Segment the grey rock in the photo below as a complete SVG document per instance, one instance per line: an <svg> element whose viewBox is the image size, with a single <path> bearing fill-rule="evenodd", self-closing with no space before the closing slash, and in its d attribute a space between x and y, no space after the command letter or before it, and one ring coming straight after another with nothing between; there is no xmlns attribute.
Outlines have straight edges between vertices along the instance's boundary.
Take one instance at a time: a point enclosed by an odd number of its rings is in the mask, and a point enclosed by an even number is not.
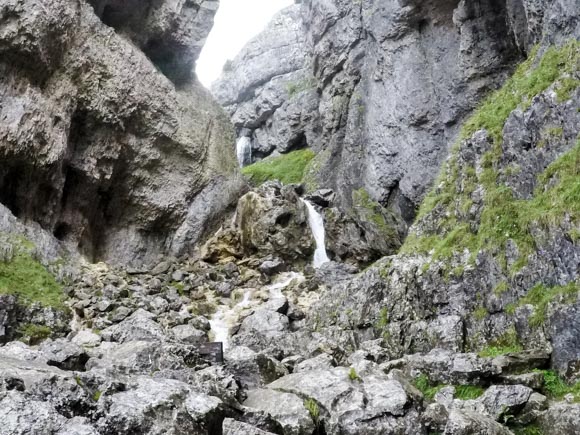
<svg viewBox="0 0 580 435"><path fill-rule="evenodd" d="M176 341L188 344L197 344L202 343L208 341L207 332L199 330L190 325L179 325L172 328L171 332Z"/></svg>
<svg viewBox="0 0 580 435"><path fill-rule="evenodd" d="M0 405L2 412L0 415L0 434L7 435L22 435L35 433L57 433L65 423L66 419L61 415L48 403L41 401L31 399L16 391L9 391L5 393L0 393Z"/></svg>
<svg viewBox="0 0 580 435"><path fill-rule="evenodd" d="M303 400L298 395L265 389L248 391L248 396L242 405L267 412L275 420L280 423L284 430L284 434L293 435L300 435L304 433L311 433L315 428L311 415L304 406Z"/></svg>
<svg viewBox="0 0 580 435"><path fill-rule="evenodd" d="M222 427L223 435L273 435L272 432L268 432L260 429L247 423L237 421L231 418L225 418Z"/></svg>
<svg viewBox="0 0 580 435"><path fill-rule="evenodd" d="M499 420L502 415L515 415L525 406L533 392L531 388L520 385L506 385L504 386L494 385L487 389L480 399L486 410L494 419Z"/></svg>
<svg viewBox="0 0 580 435"><path fill-rule="evenodd" d="M446 435L510 435L511 431L506 428L489 417L469 411L460 411L455 409L450 412L448 420L443 433Z"/></svg>
<svg viewBox="0 0 580 435"><path fill-rule="evenodd" d="M42 352L48 364L64 370L84 371L86 362L88 361L89 357L84 349L80 346L64 339L58 339L54 341L45 341L40 347L40 352Z"/></svg>
<svg viewBox="0 0 580 435"><path fill-rule="evenodd" d="M228 350L225 356L225 361L229 370L236 378L244 389L248 390L258 388L288 374L288 371L283 364L264 354L255 352L247 347L237 346Z"/></svg>
<svg viewBox="0 0 580 435"><path fill-rule="evenodd" d="M576 434L580 425L580 404L555 403L541 416L540 421L540 426L548 433L554 434L571 435Z"/></svg>
<svg viewBox="0 0 580 435"><path fill-rule="evenodd" d="M321 354L317 356L300 362L294 366L293 373L306 372L316 370L324 370L333 368L336 364L332 356L325 354Z"/></svg>
<svg viewBox="0 0 580 435"><path fill-rule="evenodd" d="M130 317L117 324L110 327L102 331L101 335L105 340L114 341L121 343L131 341L146 340L159 340L164 339L165 335L160 325L153 320L154 315L142 309L138 309Z"/></svg>

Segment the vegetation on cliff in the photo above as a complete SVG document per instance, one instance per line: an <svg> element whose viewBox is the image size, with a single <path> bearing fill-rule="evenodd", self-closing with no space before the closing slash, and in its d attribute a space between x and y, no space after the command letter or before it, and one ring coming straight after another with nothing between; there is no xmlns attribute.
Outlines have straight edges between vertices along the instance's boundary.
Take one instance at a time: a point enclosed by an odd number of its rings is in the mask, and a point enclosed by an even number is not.
<svg viewBox="0 0 580 435"><path fill-rule="evenodd" d="M313 151L309 149L304 149L295 151L275 157L266 159L243 168L242 173L249 178L253 184L258 185L270 180L278 180L285 184L301 183L303 179L306 166L313 159L315 155Z"/></svg>

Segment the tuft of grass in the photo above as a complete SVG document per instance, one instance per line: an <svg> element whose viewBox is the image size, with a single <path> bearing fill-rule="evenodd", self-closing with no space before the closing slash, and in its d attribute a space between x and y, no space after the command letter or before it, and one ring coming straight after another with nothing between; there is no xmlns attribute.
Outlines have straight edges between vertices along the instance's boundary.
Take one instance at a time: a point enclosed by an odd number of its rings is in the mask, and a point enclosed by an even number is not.
<svg viewBox="0 0 580 435"><path fill-rule="evenodd" d="M434 396L436 395L438 391L445 387L445 385L439 384L432 384L429 379L427 375L421 373L413 382L414 386L423 394L425 398L429 400L433 400Z"/></svg>
<svg viewBox="0 0 580 435"><path fill-rule="evenodd" d="M318 426L320 421L320 410L318 405L316 401L311 398L309 398L304 401L304 407L306 408L310 415L315 425Z"/></svg>
<svg viewBox="0 0 580 435"><path fill-rule="evenodd" d="M493 290L493 292L496 296L500 296L508 290L508 284L506 281L502 281L496 285Z"/></svg>
<svg viewBox="0 0 580 435"><path fill-rule="evenodd" d="M351 367L348 374L349 378L351 381L355 381L360 380L360 378L356 372L357 371L353 368L355 367Z"/></svg>
<svg viewBox="0 0 580 435"><path fill-rule="evenodd" d="M389 313L387 308L383 307L379 312L379 317L375 323L375 327L380 330L384 330L389 324Z"/></svg>
<svg viewBox="0 0 580 435"><path fill-rule="evenodd" d="M482 387L469 385L456 385L455 388L455 393L454 397L461 400L471 400L476 399L482 395L485 391Z"/></svg>
<svg viewBox="0 0 580 435"><path fill-rule="evenodd" d="M249 178L253 184L258 185L270 180L278 180L285 184L301 183L303 179L305 169L308 164L315 156L314 152L309 149L295 151L275 157L269 158L242 168L242 173Z"/></svg>
<svg viewBox="0 0 580 435"><path fill-rule="evenodd" d="M515 353L524 350L518 339L517 333L513 327L508 330L508 331L498 338L490 343L489 346L479 351L478 354L481 357L494 357L502 355L509 353Z"/></svg>
<svg viewBox="0 0 580 435"><path fill-rule="evenodd" d="M540 283L536 284L524 297L519 300L519 306L529 304L534 306L534 313L530 316L529 321L530 326L537 327L542 326L545 322L548 307L551 302L559 299L565 303L570 303L575 301L580 290L580 282L571 282L562 286L547 287Z"/></svg>
<svg viewBox="0 0 580 435"><path fill-rule="evenodd" d="M52 330L48 326L29 323L20 325L17 331L18 334L24 342L30 345L35 345L49 338L52 334Z"/></svg>
<svg viewBox="0 0 580 435"><path fill-rule="evenodd" d="M558 400L562 399L566 394L572 394L575 402L580 402L580 381L573 384L567 384L554 370L542 370L536 369L535 372L542 373L544 381L542 392L551 398Z"/></svg>
<svg viewBox="0 0 580 435"><path fill-rule="evenodd" d="M102 392L98 390L96 390L92 397L93 401L98 402L102 394Z"/></svg>
<svg viewBox="0 0 580 435"><path fill-rule="evenodd" d="M46 307L51 307L60 309L64 308L64 295L62 287L40 262L34 259L31 254L20 248L10 260L6 261L0 261L0 294L12 294L17 296L22 303L26 304L39 303Z"/></svg>
<svg viewBox="0 0 580 435"><path fill-rule="evenodd" d="M510 428L514 434L515 435L544 435L544 431L536 424L531 424L529 425L520 427L516 427Z"/></svg>
<svg viewBox="0 0 580 435"><path fill-rule="evenodd" d="M475 319L480 321L486 318L488 314L488 312L486 308L482 306L480 306L473 311L473 315L475 318Z"/></svg>

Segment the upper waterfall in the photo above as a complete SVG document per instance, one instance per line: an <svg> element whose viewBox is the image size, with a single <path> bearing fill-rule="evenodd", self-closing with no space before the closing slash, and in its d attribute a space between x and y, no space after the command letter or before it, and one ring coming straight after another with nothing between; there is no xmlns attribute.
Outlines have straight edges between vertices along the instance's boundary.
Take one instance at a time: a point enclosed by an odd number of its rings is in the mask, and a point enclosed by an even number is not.
<svg viewBox="0 0 580 435"><path fill-rule="evenodd" d="M244 166L251 163L251 157L252 159L251 152L252 152L251 145L251 141L249 137L242 136L238 140L236 146L236 151L238 160L240 167Z"/></svg>
<svg viewBox="0 0 580 435"><path fill-rule="evenodd" d="M325 236L324 221L322 216L309 201L307 201L301 198L307 207L308 211L308 219L311 230L316 243L316 249L314 255L313 266L317 268L330 261L327 254L325 246Z"/></svg>

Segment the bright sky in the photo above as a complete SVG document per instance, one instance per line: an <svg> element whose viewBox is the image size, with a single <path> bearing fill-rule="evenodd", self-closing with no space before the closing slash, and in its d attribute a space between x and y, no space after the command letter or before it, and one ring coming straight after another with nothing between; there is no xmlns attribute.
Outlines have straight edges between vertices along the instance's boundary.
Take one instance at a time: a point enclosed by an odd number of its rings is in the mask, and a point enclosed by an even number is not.
<svg viewBox="0 0 580 435"><path fill-rule="evenodd" d="M261 32L271 19L273 15L281 9L294 3L294 0L220 0L220 6L215 18L215 23L197 63L197 73L201 82L207 87L220 76L224 63L229 59L233 59L236 55L251 38Z"/></svg>

